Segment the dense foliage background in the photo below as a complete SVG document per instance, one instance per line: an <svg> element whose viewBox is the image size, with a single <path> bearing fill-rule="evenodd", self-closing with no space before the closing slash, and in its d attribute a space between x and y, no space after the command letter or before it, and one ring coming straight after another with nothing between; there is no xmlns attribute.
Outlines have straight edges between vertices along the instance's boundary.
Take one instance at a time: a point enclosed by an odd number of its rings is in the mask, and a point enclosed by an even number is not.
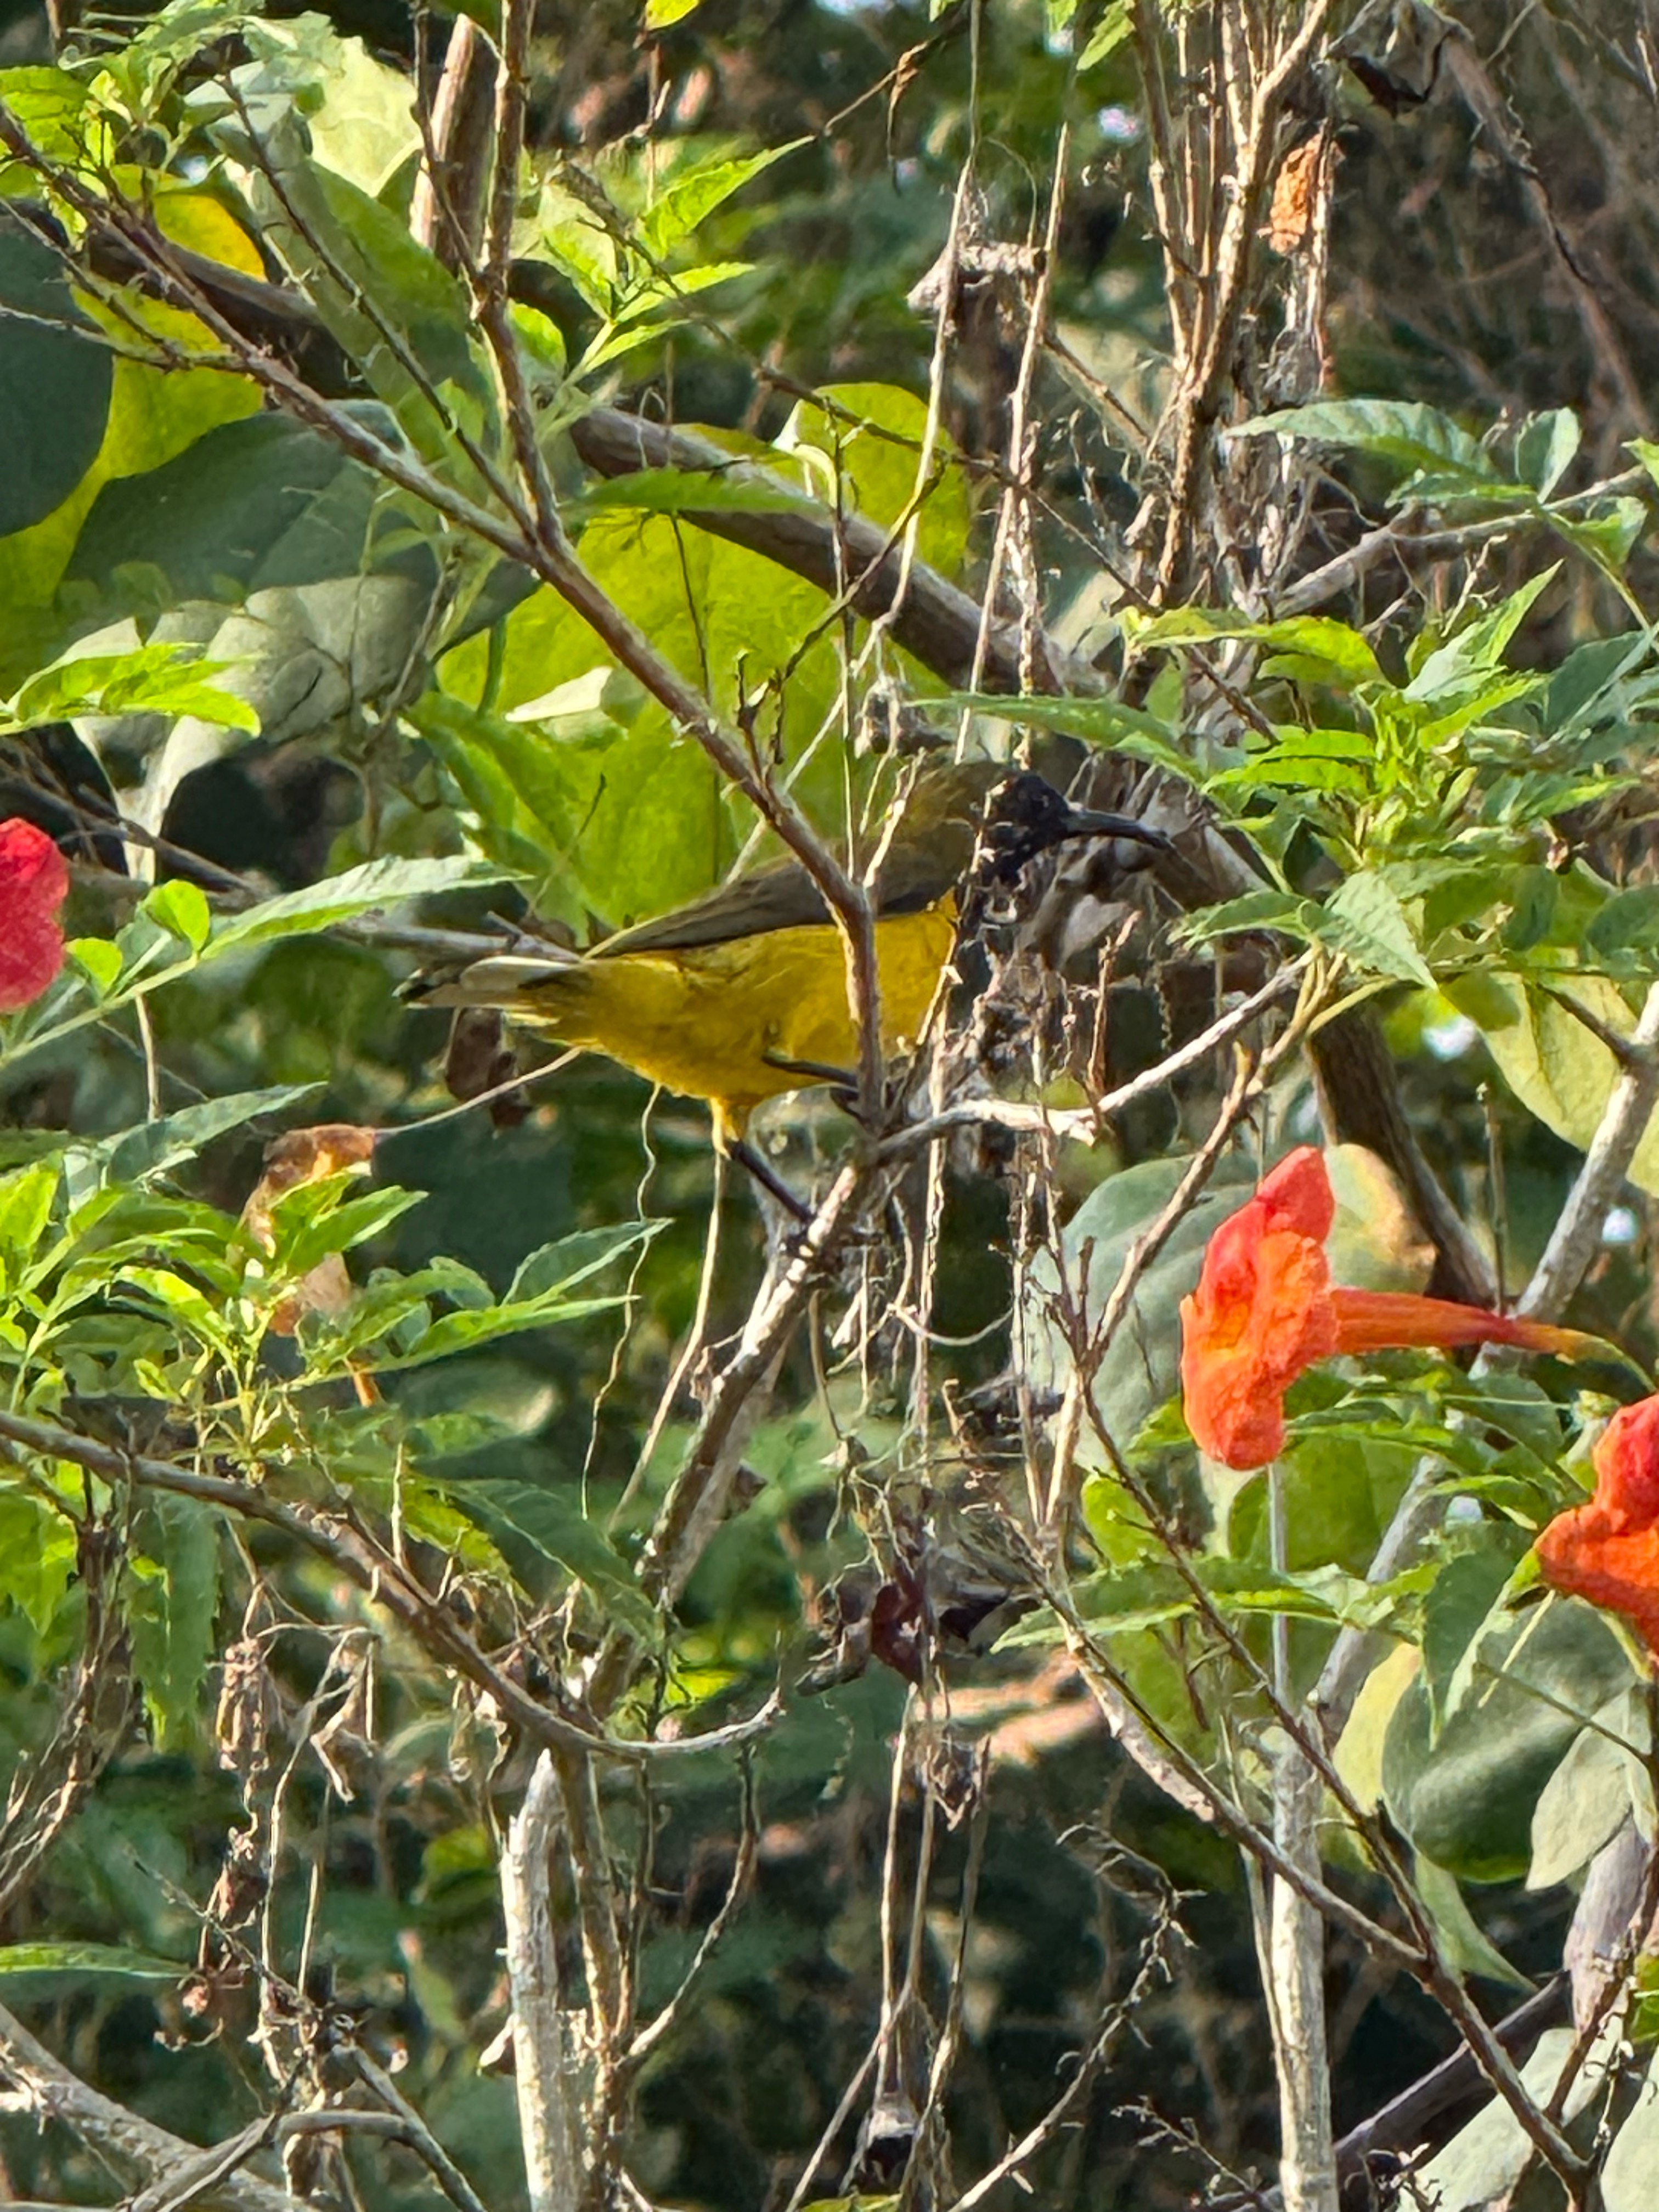
<svg viewBox="0 0 1659 2212"><path fill-rule="evenodd" d="M1288 1712L1329 1732L1312 1869L1348 1908L1320 1960L1339 2136L1519 2004L1532 2094L1604 2166L1570 2201L1633 2212L1654 2124L1642 2006L1574 2049L1562 1955L1646 1935L1653 1826L1646 1661L1616 1619L1542 1591L1532 1539L1586 1490L1595 1425L1653 1370L1650 1030L1659 913L1647 831L1655 740L1656 35L1646 9L1077 0L918 7L742 1L310 11L180 0L134 17L9 8L0 46L0 811L47 829L71 863L62 977L0 1024L0 1728L12 1790L0 1850L3 2190L21 2201L182 2203L176 2148L254 2134L191 2202L526 2203L501 1873L540 1753L557 1767L549 1955L600 2074L578 2164L596 2202L727 2206L1267 2203L1282 2124L1262 1976L1273 1886L1187 1771L1271 1838ZM767 1107L758 1141L822 1206L815 1249L710 1153L705 1111L601 1059L467 1041L399 985L529 914L583 944L811 839L823 856L897 804L918 729L1043 772L1168 833L1167 854L1050 857L964 972L927 1085L890 1102L889 1133L955 1101L963 1126L891 1161L820 1090ZM1176 1315L1211 1232L1291 1142L1332 1146L1340 1279L1570 1316L1606 1356L1518 1368L1389 1352L1299 1384L1276 1540L1266 1475L1198 1461L1179 1411ZM1563 2204L1577 2185L1469 2069L1343 2165L1347 2203ZM272 1139L340 1124L368 1138L271 1182ZM275 2120L339 2107L387 2124L283 2137ZM694 1537L673 1516L714 1468Z"/></svg>

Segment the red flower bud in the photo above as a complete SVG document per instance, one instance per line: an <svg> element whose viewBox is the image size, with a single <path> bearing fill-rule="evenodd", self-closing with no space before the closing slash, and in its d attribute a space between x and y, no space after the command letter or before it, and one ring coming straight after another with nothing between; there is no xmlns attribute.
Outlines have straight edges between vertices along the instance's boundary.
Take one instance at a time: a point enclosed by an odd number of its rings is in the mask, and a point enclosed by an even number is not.
<svg viewBox="0 0 1659 2212"><path fill-rule="evenodd" d="M41 995L59 974L64 957L64 938L55 918L69 889L69 868L53 841L33 823L15 817L0 823L0 1014L16 1011Z"/></svg>

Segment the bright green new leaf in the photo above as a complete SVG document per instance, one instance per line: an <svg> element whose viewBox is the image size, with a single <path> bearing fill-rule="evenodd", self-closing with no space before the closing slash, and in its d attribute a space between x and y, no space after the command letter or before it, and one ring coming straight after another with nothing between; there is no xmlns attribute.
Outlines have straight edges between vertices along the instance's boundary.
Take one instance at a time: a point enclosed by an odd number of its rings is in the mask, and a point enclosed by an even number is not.
<svg viewBox="0 0 1659 2212"><path fill-rule="evenodd" d="M100 994L106 994L119 981L124 963L121 948L111 939L82 938L68 940L66 949L70 957L79 966Z"/></svg>
<svg viewBox="0 0 1659 2212"><path fill-rule="evenodd" d="M205 896L198 886L185 878L173 878L157 886L145 896L143 911L173 935L184 939L192 951L199 952L207 943L212 931L212 915Z"/></svg>
<svg viewBox="0 0 1659 2212"><path fill-rule="evenodd" d="M799 139L751 155L706 162L678 175L641 218L638 228L641 245L653 259L661 262L730 197L806 141Z"/></svg>
<svg viewBox="0 0 1659 2212"><path fill-rule="evenodd" d="M0 1490L0 1598L15 1606L39 1635L46 1634L69 1590L77 1565L77 1538L74 1522L39 1497L15 1490Z"/></svg>
<svg viewBox="0 0 1659 2212"><path fill-rule="evenodd" d="M61 1172L58 1161L48 1161L21 1168L0 1178L0 1285L17 1285L48 1225L58 1192Z"/></svg>
<svg viewBox="0 0 1659 2212"><path fill-rule="evenodd" d="M1133 26L1131 0L1109 0L1079 56L1076 66L1079 72L1093 67L1110 56L1132 36Z"/></svg>

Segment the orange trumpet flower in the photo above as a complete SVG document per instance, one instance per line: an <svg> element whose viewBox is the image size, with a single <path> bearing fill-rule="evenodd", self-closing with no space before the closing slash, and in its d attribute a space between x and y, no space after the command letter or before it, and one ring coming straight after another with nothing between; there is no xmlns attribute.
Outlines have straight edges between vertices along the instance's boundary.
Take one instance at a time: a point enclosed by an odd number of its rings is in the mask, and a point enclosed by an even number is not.
<svg viewBox="0 0 1659 2212"><path fill-rule="evenodd" d="M1211 1237L1196 1293L1182 1303L1183 1401L1188 1427L1206 1455L1244 1471L1267 1464L1284 1445L1284 1393L1307 1368L1330 1356L1397 1348L1451 1348L1497 1341L1573 1358L1595 1341L1577 1332L1413 1294L1334 1286L1324 1247L1336 1210L1323 1158L1315 1147L1302 1147L1287 1156L1261 1182L1255 1196Z"/></svg>
<svg viewBox="0 0 1659 2212"><path fill-rule="evenodd" d="M1659 1655L1659 1397L1650 1397L1616 1413L1601 1436L1591 1455L1598 1481L1591 1500L1553 1519L1538 1540L1537 1550L1547 1579L1559 1589L1625 1614L1633 1621L1650 1650Z"/></svg>

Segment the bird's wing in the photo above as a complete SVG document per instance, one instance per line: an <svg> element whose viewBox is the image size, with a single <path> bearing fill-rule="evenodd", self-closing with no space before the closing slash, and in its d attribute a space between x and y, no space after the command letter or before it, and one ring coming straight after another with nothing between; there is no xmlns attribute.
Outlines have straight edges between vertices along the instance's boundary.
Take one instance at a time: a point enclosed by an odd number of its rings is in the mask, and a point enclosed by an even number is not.
<svg viewBox="0 0 1659 2212"><path fill-rule="evenodd" d="M827 922L829 916L823 897L803 867L787 860L750 872L691 902L614 933L592 948L590 957L608 958L622 954L695 949L786 928Z"/></svg>
<svg viewBox="0 0 1659 2212"><path fill-rule="evenodd" d="M748 873L694 902L618 932L592 948L591 957L609 957L625 953L687 950L791 927L827 924L830 915L820 891L800 863L787 858ZM877 886L876 910L883 917L919 913L938 903L956 884L973 856L976 805L983 798L984 764L975 763L923 783L884 862Z"/></svg>

